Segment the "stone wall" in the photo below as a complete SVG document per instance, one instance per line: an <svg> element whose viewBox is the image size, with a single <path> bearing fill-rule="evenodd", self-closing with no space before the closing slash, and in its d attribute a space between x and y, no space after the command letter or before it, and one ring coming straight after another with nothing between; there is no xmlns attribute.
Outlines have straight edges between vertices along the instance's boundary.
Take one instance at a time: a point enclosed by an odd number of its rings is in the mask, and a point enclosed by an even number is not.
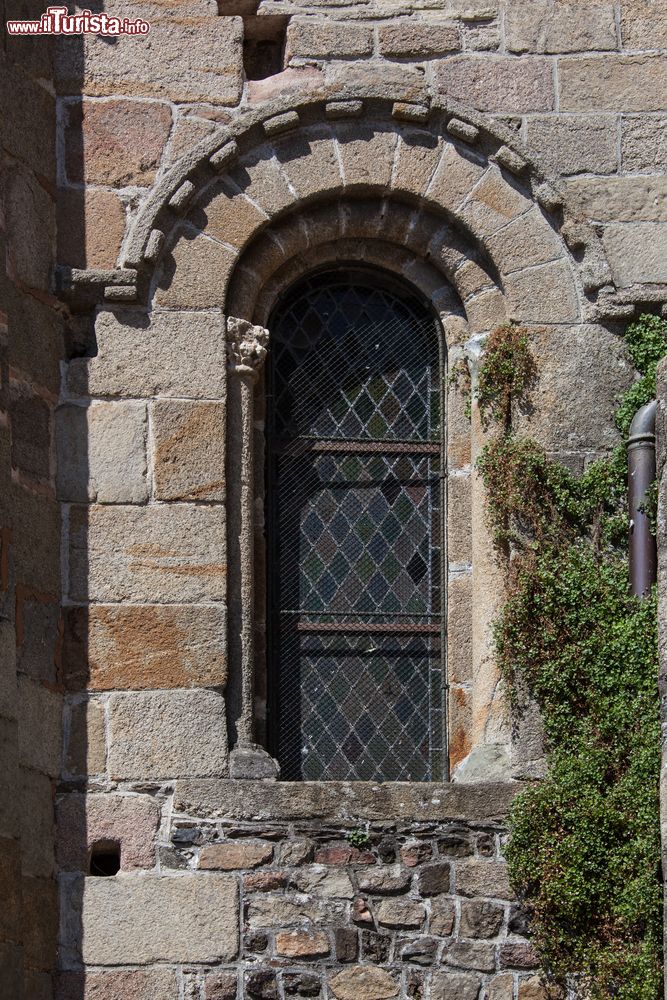
<svg viewBox="0 0 667 1000"><path fill-rule="evenodd" d="M56 224L56 103L52 83L52 47L47 39L10 41L4 33L0 53L0 108L2 156L0 172L0 506L0 848L0 993L9 1000L50 1000L56 952L57 912L54 854L54 789L60 770L62 698L60 692L60 517L55 495L55 457L53 447L53 415L59 391L59 363L63 355L63 308L52 290ZM6 3L5 16L29 15L40 16L42 5Z"/></svg>
<svg viewBox="0 0 667 1000"><path fill-rule="evenodd" d="M4 172L2 398L0 405L3 486L0 722L4 795L17 805L0 819L5 904L0 920L1 982L11 1000L50 1000L57 916L53 872L53 792L58 783L62 1000L205 1000L281 996L535 1000L542 995L501 859L504 816L518 776L535 778L543 767L538 720L513 727L490 654L490 627L503 590L483 522L484 496L471 464L486 438L476 412L469 423L460 393L449 393L450 553L450 759L456 780L506 779L500 805L488 784L372 791L331 788L301 795L297 786L237 783L233 749L262 716L262 641L263 603L247 589L248 574L262 573L262 390L229 375L228 317L263 325L278 294L309 267L353 259L385 267L421 289L440 316L451 359L475 366L487 332L508 318L532 326L540 374L532 412L516 415L522 426L576 471L616 442L612 409L633 376L617 335L639 308L663 309L667 298L665 184L667 161L667 15L649 0L348 0L124 0L111 11L150 20L148 38L86 39L5 39L3 165ZM88 877L91 849L107 844L120 846L121 874L107 879ZM371 843L357 850L347 838L360 828ZM251 766L271 772L270 762L251 753ZM256 467L241 465L254 439Z"/></svg>
<svg viewBox="0 0 667 1000"><path fill-rule="evenodd" d="M150 795L139 792L63 796L59 803L61 878L69 893L62 915L60 997L64 999L149 997L153 1000L244 1000L311 997L351 1000L395 998L418 1000L542 1000L545 996L524 919L511 892L502 855L505 811L515 789L504 785L455 792L451 786L339 785L236 783L203 780L178 782L172 795L166 787ZM121 872L116 878L81 878L89 848L101 838L121 841Z"/></svg>

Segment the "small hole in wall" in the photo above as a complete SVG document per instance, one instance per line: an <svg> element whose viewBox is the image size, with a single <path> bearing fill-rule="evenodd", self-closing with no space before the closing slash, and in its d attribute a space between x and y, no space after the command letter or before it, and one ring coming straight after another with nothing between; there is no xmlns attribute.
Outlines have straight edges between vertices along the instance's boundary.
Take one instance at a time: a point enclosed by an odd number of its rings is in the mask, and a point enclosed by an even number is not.
<svg viewBox="0 0 667 1000"><path fill-rule="evenodd" d="M249 16L244 18L243 61L246 80L263 80L282 71L286 30L288 17L280 15L267 15L265 16Z"/></svg>
<svg viewBox="0 0 667 1000"><path fill-rule="evenodd" d="M93 845L90 856L89 873L91 876L102 877L111 877L117 874L120 869L120 861L121 857L120 844L115 842L105 841Z"/></svg>

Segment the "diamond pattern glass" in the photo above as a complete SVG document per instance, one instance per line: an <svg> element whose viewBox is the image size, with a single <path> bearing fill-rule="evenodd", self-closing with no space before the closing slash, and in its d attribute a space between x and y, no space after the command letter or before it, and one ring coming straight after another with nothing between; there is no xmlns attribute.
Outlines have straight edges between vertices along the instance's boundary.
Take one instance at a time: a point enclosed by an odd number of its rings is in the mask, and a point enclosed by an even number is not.
<svg viewBox="0 0 667 1000"><path fill-rule="evenodd" d="M337 272L303 282L275 312L271 324L269 423L268 427L270 572L269 576L271 717L275 748L285 778L315 780L431 780L443 776L443 705L441 567L442 487L440 445L441 366L436 322L418 300L361 272Z"/></svg>

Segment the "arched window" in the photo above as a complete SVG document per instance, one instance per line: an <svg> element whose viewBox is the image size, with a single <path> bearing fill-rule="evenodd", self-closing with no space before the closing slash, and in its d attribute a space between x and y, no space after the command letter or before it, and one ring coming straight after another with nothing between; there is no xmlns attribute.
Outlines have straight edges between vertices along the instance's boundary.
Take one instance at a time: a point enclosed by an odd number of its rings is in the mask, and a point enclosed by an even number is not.
<svg viewBox="0 0 667 1000"><path fill-rule="evenodd" d="M269 727L271 747L287 780L437 780L444 776L445 748L443 576L444 498L443 455L443 350L439 324L430 309L401 283L372 271L343 269L312 275L291 289L276 306L270 321L267 428Z"/></svg>

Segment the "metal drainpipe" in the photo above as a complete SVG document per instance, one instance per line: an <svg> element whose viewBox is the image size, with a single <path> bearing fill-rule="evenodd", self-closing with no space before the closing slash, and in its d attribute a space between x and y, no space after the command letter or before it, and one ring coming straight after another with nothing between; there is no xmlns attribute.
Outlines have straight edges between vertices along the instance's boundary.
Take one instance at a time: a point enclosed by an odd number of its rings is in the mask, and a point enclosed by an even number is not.
<svg viewBox="0 0 667 1000"><path fill-rule="evenodd" d="M646 598L657 578L657 555L656 538L651 534L649 518L640 508L645 501L646 492L656 477L655 429L657 402L653 400L639 409L632 420L628 441L628 498L630 522L629 539L629 560L630 588L633 595Z"/></svg>

